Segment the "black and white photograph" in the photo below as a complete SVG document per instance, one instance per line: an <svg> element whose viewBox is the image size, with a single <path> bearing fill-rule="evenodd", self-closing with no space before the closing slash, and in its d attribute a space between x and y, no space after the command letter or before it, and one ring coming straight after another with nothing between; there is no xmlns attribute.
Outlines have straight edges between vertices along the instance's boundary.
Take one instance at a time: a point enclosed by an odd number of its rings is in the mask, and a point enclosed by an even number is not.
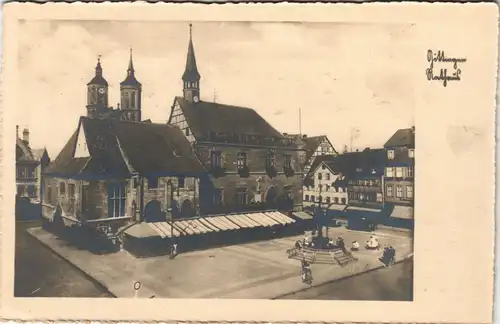
<svg viewBox="0 0 500 324"><path fill-rule="evenodd" d="M454 20L437 32L437 12L409 11L407 21L401 18L403 6L388 6L393 14L368 19L351 8L333 7L330 19L304 10L304 18L269 13L260 18L235 7L210 7L214 17L202 19L203 6L173 6L167 17L136 3L135 9L145 8L144 19L128 17L125 5L91 19L89 6L71 19L64 16L17 19L9 53L16 59L7 68L7 84L16 82L15 97L5 88L7 110L5 127L15 159L8 167L16 171L4 188L15 190L15 210L3 231L12 237L11 287L14 299L41 309L41 302L83 300L82 307L126 301L125 312L144 309L148 303L159 303L158 311L180 311L179 303L186 302L185 314L201 311L201 304L229 302L245 312L252 312L249 301L260 302L259 310L279 308L306 314L308 306L318 319L327 300L332 306L324 315L348 311L364 317L377 308L380 313L408 316L424 303L436 305L438 294L465 295L450 288L458 275L466 275L470 286L479 289L489 282L467 265L468 254L485 261L489 251L475 248L490 237L477 234L488 225L488 193L473 188L488 187L492 110L487 99L494 77L485 71L496 55L489 45L473 49L448 36L459 31L469 40L481 33L491 38L490 19L466 31ZM220 19L233 8L242 15ZM461 274L450 270L454 259ZM475 109L457 108L459 103ZM490 11L477 9L487 17ZM356 316L340 318L358 321Z"/></svg>

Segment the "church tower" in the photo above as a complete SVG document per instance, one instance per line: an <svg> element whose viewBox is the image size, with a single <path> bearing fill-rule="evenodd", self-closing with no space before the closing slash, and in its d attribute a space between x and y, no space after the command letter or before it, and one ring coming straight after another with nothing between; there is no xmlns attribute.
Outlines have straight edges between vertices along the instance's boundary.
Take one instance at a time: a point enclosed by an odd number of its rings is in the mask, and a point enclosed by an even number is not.
<svg viewBox="0 0 500 324"><path fill-rule="evenodd" d="M124 81L120 83L121 101L122 116L121 119L123 120L136 121L141 121L141 105L142 87L141 83L137 81L133 64L132 53L132 49L130 49L130 57L129 64L127 72L127 76Z"/></svg>
<svg viewBox="0 0 500 324"><path fill-rule="evenodd" d="M201 77L197 69L197 67L193 44L192 39L192 25L190 22L189 27L189 41L187 57L186 66L184 73L182 77L183 83L183 92L184 98L190 102L198 102L200 99L200 93L199 82Z"/></svg>
<svg viewBox="0 0 500 324"><path fill-rule="evenodd" d="M108 82L104 79L100 59L99 55L97 65L95 69L95 75L93 79L87 84L87 117L93 118L98 117L100 112L105 111L108 107Z"/></svg>

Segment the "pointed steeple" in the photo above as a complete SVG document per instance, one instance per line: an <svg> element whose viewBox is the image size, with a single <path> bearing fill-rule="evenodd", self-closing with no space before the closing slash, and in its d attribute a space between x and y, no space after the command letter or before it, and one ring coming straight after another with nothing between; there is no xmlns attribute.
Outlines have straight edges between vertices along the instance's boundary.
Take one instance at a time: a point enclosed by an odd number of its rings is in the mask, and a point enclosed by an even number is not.
<svg viewBox="0 0 500 324"><path fill-rule="evenodd" d="M189 27L189 41L187 57L186 63L186 67L183 75L182 78L183 81L199 81L200 79L200 75L197 69L197 67L195 55L194 48L192 40L192 25L190 22Z"/></svg>
<svg viewBox="0 0 500 324"><path fill-rule="evenodd" d="M127 71L127 76L125 80L120 83L121 86L133 86L140 87L141 83L136 80L135 76L135 72L133 64L132 49L131 47L130 52L130 54L129 63Z"/></svg>
<svg viewBox="0 0 500 324"><path fill-rule="evenodd" d="M97 64L95 70L96 77L97 75L102 76L102 68L100 60L101 55L98 55L98 59Z"/></svg>
<svg viewBox="0 0 500 324"><path fill-rule="evenodd" d="M129 65L128 70L127 70L129 75L134 74L135 71L134 71L132 55L132 48L130 48L130 54Z"/></svg>
<svg viewBox="0 0 500 324"><path fill-rule="evenodd" d="M95 75L93 79L87 84L90 85L92 84L97 85L101 85L108 86L108 84L106 80L104 79L103 74L103 70L101 64L101 59L100 61L101 55L98 56L97 64L95 70Z"/></svg>

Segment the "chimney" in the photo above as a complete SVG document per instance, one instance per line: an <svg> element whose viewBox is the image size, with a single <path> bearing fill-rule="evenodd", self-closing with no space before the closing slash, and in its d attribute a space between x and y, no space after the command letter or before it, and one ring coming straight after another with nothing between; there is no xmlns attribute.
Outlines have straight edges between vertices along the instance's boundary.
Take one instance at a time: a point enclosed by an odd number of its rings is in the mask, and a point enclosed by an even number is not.
<svg viewBox="0 0 500 324"><path fill-rule="evenodd" d="M16 125L16 137L19 138L19 125Z"/></svg>
<svg viewBox="0 0 500 324"><path fill-rule="evenodd" d="M303 137L302 137L304 140L307 139L307 135L303 135Z"/></svg>
<svg viewBox="0 0 500 324"><path fill-rule="evenodd" d="M23 141L29 144L29 131L26 127L23 131Z"/></svg>
<svg viewBox="0 0 500 324"><path fill-rule="evenodd" d="M283 133L284 136L288 136L288 133Z"/></svg>
<svg viewBox="0 0 500 324"><path fill-rule="evenodd" d="M411 129L411 130L414 135L415 131L415 126L412 126Z"/></svg>

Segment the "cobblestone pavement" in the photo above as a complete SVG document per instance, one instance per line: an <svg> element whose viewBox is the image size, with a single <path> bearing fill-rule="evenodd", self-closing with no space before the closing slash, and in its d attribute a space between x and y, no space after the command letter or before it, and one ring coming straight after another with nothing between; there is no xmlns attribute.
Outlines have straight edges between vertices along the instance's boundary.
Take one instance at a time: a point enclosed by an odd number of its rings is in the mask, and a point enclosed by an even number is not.
<svg viewBox="0 0 500 324"><path fill-rule="evenodd" d="M40 226L39 222L17 222L15 241L16 246L15 263L15 273L14 296L17 297L112 297L105 288L97 284L83 272L54 253L48 248L40 243L25 230L29 228Z"/></svg>
<svg viewBox="0 0 500 324"><path fill-rule="evenodd" d="M173 260L163 256L137 260L125 251L106 255L96 255L84 250L78 250L40 228L29 229L31 234L58 254L85 272L99 282L117 297L134 297L133 284L136 280L142 283L138 297L199 298L261 298L270 299L306 288L300 277L300 263L296 260L289 259L285 251L292 247L295 241L303 237L290 237L192 252L182 254ZM359 261L343 268L334 264L321 265L316 263L312 267L315 286L382 266L378 259L382 252L363 250L355 254ZM381 245L393 245L398 252L396 257L401 258L412 252L412 243L410 238L400 235L383 234L378 236ZM328 230L331 237L343 236L346 242L357 240L361 243L368 239L370 233L350 231L340 227Z"/></svg>

